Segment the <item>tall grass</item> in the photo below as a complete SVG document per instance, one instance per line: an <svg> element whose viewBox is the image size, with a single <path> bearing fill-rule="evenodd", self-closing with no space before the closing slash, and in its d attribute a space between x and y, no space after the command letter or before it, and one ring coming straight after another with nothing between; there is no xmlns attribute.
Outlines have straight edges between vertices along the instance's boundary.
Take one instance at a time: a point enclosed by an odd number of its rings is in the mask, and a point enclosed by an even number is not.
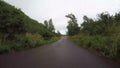
<svg viewBox="0 0 120 68"><path fill-rule="evenodd" d="M7 40L4 42L3 43L0 39L0 53L3 53L13 51L17 51L28 48L33 48L39 46L40 46L54 42L58 40L60 38L56 37L52 37L51 39L47 40L44 39L41 35L37 33L33 34L29 33L25 33L27 34L21 35L16 36L16 39L11 41L12 40Z"/></svg>
<svg viewBox="0 0 120 68"><path fill-rule="evenodd" d="M120 35L109 36L95 35L97 36L84 35L80 34L75 36L70 37L71 40L81 46L85 48L89 48L96 51L102 55L113 59L118 58L120 57Z"/></svg>

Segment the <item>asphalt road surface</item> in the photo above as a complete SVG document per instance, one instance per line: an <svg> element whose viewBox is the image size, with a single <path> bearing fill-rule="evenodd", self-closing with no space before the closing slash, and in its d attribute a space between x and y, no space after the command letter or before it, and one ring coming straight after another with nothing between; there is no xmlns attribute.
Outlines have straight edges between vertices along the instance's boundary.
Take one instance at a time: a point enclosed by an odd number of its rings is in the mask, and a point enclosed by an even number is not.
<svg viewBox="0 0 120 68"><path fill-rule="evenodd" d="M120 68L118 64L115 63L105 59L92 53L87 50L75 45L75 44L69 41L68 41L66 37L62 38L58 41L52 44L43 46L36 48L31 49L18 52L14 52L6 54L1 54L0 57L0 68Z"/></svg>

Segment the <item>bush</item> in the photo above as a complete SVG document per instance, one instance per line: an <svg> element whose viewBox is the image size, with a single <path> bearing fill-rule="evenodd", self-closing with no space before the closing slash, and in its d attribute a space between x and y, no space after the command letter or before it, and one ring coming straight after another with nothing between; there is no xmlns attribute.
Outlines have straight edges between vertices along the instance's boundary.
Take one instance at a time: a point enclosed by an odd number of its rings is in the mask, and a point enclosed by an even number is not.
<svg viewBox="0 0 120 68"><path fill-rule="evenodd" d="M18 37L19 42L20 41L24 48L28 48L35 47L37 45L42 45L40 43L42 39L43 41L43 39L40 34L36 33L35 34L27 33L26 32L25 36L22 35Z"/></svg>
<svg viewBox="0 0 120 68"><path fill-rule="evenodd" d="M0 46L0 53L9 52L10 51L10 47L8 46Z"/></svg>
<svg viewBox="0 0 120 68"><path fill-rule="evenodd" d="M48 44L54 42L60 38L56 37L52 37L51 39L47 40L46 40L42 37L41 36L41 35L37 33L34 34L28 33L21 35L16 35L16 40L12 40L11 42L11 40L7 40L1 44L1 39L0 42L0 53L8 52L11 51L15 51L13 50L17 51L28 48L32 48L46 44Z"/></svg>
<svg viewBox="0 0 120 68"><path fill-rule="evenodd" d="M78 35L70 37L71 40L76 43L85 48L90 48L97 51L98 52L102 55L103 55L110 58L114 58L118 56L120 56L119 51L120 53L120 41L119 43L120 39L120 35L116 36L117 35L114 36L110 36L112 37L99 35L94 36L86 35L86 36L81 34L79 35Z"/></svg>

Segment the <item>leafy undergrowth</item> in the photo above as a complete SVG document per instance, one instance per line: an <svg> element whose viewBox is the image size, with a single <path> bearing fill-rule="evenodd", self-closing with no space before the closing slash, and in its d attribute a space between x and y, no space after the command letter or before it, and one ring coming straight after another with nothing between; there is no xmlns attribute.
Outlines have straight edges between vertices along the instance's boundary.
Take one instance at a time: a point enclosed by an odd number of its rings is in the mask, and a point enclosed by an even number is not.
<svg viewBox="0 0 120 68"><path fill-rule="evenodd" d="M26 33L28 34L24 35L18 36L16 40L12 40L11 42L11 40L7 40L3 42L4 41L0 41L0 53L4 53L14 51L18 51L26 49L33 48L40 46L44 46L43 45L52 43L60 39L59 37L52 37L52 38L47 40L43 39L40 35L36 33L37 34Z"/></svg>
<svg viewBox="0 0 120 68"><path fill-rule="evenodd" d="M80 34L82 35L78 35L70 37L69 38L69 39L80 46L83 46L81 47L86 48L92 50L96 52L100 55L104 56L110 59L116 60L116 61L120 62L120 41L119 43L120 39L120 36L116 36L110 37L98 35L94 36L84 35Z"/></svg>

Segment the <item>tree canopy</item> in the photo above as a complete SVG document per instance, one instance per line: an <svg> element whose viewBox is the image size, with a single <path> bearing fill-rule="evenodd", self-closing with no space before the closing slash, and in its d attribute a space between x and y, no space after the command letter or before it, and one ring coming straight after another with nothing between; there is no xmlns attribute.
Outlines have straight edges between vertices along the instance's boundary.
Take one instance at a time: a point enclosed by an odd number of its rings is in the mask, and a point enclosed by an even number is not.
<svg viewBox="0 0 120 68"><path fill-rule="evenodd" d="M68 31L67 34L70 35L75 35L79 33L80 29L77 23L77 20L74 14L69 14L65 16L70 19L68 22L68 26L67 27Z"/></svg>
<svg viewBox="0 0 120 68"><path fill-rule="evenodd" d="M50 21L45 20L44 23L45 27L52 32L55 32L55 30L52 19L48 20Z"/></svg>

